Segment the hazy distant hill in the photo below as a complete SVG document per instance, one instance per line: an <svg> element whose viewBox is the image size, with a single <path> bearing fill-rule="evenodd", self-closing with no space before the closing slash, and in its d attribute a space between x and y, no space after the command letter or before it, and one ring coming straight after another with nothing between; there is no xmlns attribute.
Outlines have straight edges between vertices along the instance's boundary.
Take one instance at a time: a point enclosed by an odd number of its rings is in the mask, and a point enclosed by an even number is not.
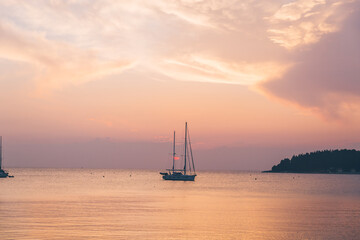
<svg viewBox="0 0 360 240"><path fill-rule="evenodd" d="M360 151L343 149L344 150L332 150L318 151L294 156L290 159L286 158L282 160L278 165L274 165L271 171L267 172L284 172L307 173L360 173Z"/></svg>

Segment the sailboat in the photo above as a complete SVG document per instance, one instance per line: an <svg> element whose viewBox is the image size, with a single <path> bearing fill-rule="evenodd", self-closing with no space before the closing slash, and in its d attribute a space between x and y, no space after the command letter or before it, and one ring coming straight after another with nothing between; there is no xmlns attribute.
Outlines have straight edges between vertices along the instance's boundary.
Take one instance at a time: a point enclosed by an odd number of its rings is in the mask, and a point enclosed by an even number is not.
<svg viewBox="0 0 360 240"><path fill-rule="evenodd" d="M164 180L183 181L194 181L196 176L195 168L194 163L191 145L190 137L186 121L185 126L185 132L184 153L184 165L183 169L175 169L175 159L179 159L176 157L175 146L175 130L174 132L173 149L172 160L173 164L171 169L167 169L166 168L167 172L160 172L161 175Z"/></svg>
<svg viewBox="0 0 360 240"><path fill-rule="evenodd" d="M14 176L10 176L7 171L3 170L2 167L2 136L0 136L0 178L12 177Z"/></svg>

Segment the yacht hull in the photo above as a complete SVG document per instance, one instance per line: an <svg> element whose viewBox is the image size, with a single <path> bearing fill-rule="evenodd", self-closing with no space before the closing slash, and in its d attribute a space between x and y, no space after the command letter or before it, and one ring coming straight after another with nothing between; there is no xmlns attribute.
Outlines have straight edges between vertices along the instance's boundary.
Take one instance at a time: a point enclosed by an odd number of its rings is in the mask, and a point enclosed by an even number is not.
<svg viewBox="0 0 360 240"><path fill-rule="evenodd" d="M162 176L164 180L181 181L194 181L196 176L197 175L188 175L168 174L169 175L164 175Z"/></svg>
<svg viewBox="0 0 360 240"><path fill-rule="evenodd" d="M0 170L0 178L3 178L10 177L7 172L1 169Z"/></svg>

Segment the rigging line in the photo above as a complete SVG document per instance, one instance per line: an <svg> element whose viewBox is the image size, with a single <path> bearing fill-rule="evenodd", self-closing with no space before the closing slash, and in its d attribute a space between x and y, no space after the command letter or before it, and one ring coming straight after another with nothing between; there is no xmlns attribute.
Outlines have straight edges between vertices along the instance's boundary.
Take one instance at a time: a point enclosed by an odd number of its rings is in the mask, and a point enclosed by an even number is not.
<svg viewBox="0 0 360 240"><path fill-rule="evenodd" d="M188 131L188 135L189 141L190 151L192 163L193 171L196 172L195 169L193 157L192 146L191 145L190 134Z"/></svg>
<svg viewBox="0 0 360 240"><path fill-rule="evenodd" d="M190 157L187 159L189 165L189 169L191 173L192 171L191 162L190 161ZM192 156L190 154L190 151L188 147L187 149L187 152L188 156ZM190 141L189 144L190 146Z"/></svg>
<svg viewBox="0 0 360 240"><path fill-rule="evenodd" d="M186 174L186 164L187 162L186 163L187 158L186 160L187 148L187 130L188 132L187 127L187 122L185 122L185 140L184 149L185 147L184 152L184 174Z"/></svg>

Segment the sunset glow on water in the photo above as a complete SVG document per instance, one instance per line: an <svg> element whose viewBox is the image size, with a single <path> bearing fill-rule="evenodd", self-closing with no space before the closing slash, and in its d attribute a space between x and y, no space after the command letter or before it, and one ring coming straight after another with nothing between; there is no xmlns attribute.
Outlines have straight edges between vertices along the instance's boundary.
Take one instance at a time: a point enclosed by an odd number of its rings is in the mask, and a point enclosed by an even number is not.
<svg viewBox="0 0 360 240"><path fill-rule="evenodd" d="M276 174L263 174L255 172L229 172L225 173L207 172L199 172L196 182L175 182L163 181L157 171L124 170L58 169L10 169L17 176L13 179L1 179L0 184L1 191L0 200L0 232L3 239L170 239L356 239L360 232L360 200L359 175Z"/></svg>
<svg viewBox="0 0 360 240"><path fill-rule="evenodd" d="M359 148L360 136L359 43L359 1L272 0L248 1L167 1L163 0L115 1L83 0L79 1L55 0L49 1L5 0L0 2L0 135L4 137L7 160L4 166L13 167L122 168L163 168L168 148L163 143L170 143L173 130L179 131L187 120L193 137L193 146L197 153L197 165L204 170L266 170L286 156L317 150L345 148ZM226 163L219 163L218 156L226 158Z"/></svg>

